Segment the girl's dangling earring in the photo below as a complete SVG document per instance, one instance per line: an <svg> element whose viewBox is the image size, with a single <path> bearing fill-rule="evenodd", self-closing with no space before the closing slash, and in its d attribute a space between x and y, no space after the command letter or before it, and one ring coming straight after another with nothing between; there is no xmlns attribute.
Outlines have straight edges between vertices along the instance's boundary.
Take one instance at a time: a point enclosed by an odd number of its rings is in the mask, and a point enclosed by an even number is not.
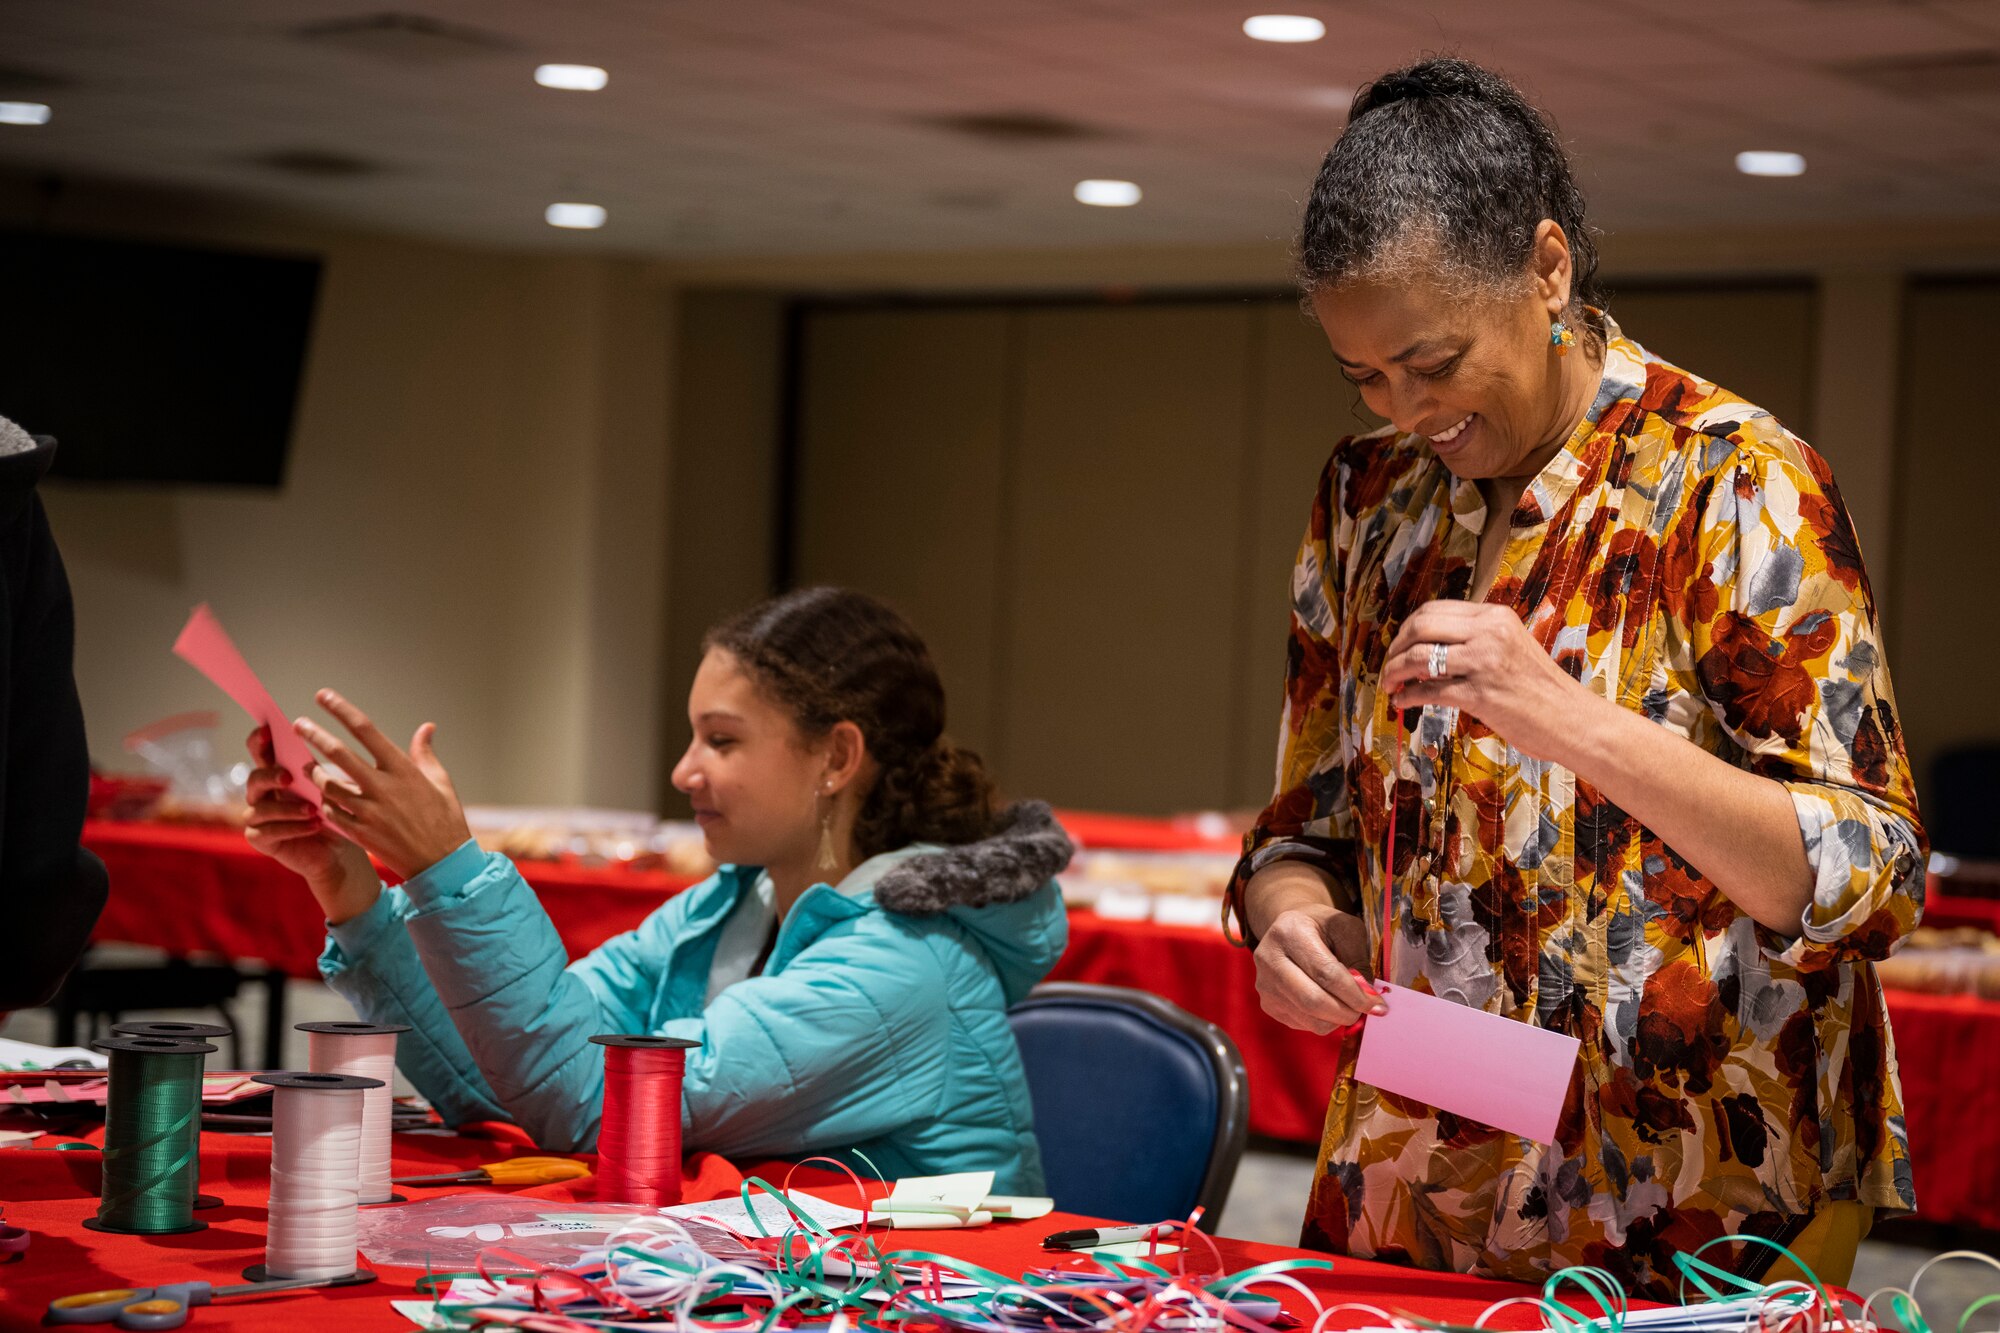
<svg viewBox="0 0 2000 1333"><path fill-rule="evenodd" d="M1551 324L1549 344L1555 348L1558 356L1566 356L1575 344L1576 338L1574 333L1563 320L1558 318Z"/></svg>
<svg viewBox="0 0 2000 1333"><path fill-rule="evenodd" d="M834 815L832 802L830 800L821 817L821 835L818 848L816 867L821 872L832 872L838 868L838 859L835 847L832 829Z"/></svg>

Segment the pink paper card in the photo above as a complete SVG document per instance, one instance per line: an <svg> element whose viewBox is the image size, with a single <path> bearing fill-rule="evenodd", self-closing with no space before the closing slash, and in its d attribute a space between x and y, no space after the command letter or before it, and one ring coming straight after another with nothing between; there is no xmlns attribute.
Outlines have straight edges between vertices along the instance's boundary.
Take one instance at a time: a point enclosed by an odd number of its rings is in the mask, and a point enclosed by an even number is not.
<svg viewBox="0 0 2000 1333"><path fill-rule="evenodd" d="M1553 1140L1579 1050L1578 1039L1404 987L1380 986L1388 1013L1366 1017L1354 1077L1373 1086L1544 1144Z"/></svg>
<svg viewBox="0 0 2000 1333"><path fill-rule="evenodd" d="M172 648L175 654L196 668L240 705L256 722L269 726L277 763L292 775L291 789L317 808L322 802L321 792L305 776L314 759L309 749L292 729L291 720L278 706L205 603L196 607Z"/></svg>

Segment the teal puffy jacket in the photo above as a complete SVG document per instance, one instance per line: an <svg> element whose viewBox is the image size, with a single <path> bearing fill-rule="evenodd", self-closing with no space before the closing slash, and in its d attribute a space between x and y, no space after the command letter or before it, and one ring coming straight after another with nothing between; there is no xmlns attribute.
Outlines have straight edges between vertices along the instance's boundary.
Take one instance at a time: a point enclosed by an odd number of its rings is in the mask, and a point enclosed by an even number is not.
<svg viewBox="0 0 2000 1333"><path fill-rule="evenodd" d="M573 965L533 891L506 857L466 844L351 920L330 928L321 973L368 1021L411 1025L399 1041L398 1066L449 1122L510 1118L551 1150L589 1150L599 1131L604 1052L586 1039L597 1033L654 1033L694 1039L685 1077L685 1146L741 1159L859 1149L889 1178L994 1169L998 1192L1040 1194L1044 1188L1025 1076L1005 1012L1052 968L1067 942L1067 920L1053 876L1067 864L1072 847L1044 805L1014 806L992 838L958 847L915 846L867 860L840 884L810 888L784 917L764 971L703 1002L720 928L760 871L728 866Z"/></svg>

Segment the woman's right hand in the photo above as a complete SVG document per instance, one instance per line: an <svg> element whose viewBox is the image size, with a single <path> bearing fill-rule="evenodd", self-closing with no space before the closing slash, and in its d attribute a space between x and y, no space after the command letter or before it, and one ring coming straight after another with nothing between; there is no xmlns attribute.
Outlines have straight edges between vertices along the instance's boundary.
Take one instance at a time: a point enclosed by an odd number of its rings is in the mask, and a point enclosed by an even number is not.
<svg viewBox="0 0 2000 1333"><path fill-rule="evenodd" d="M1264 1012L1287 1026L1323 1035L1352 1026L1367 1015L1387 1012L1378 992L1363 979L1371 952L1365 926L1359 917L1336 908L1319 873L1297 863L1280 863L1258 872L1245 887L1244 902L1248 924L1260 936L1255 952L1259 998Z"/></svg>
<svg viewBox="0 0 2000 1333"><path fill-rule="evenodd" d="M331 829L313 806L290 789L290 774L277 766L268 728L259 726L248 738L248 747L255 766L248 780L246 795L250 807L246 838L253 848L303 877L331 923L338 924L368 911L381 892L381 880L365 851Z"/></svg>

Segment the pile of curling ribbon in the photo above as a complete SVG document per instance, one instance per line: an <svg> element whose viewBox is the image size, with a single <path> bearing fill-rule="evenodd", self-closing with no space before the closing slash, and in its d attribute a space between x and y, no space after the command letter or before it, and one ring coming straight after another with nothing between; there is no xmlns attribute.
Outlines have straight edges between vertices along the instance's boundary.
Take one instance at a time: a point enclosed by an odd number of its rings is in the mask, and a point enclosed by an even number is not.
<svg viewBox="0 0 2000 1333"><path fill-rule="evenodd" d="M1196 1228L1199 1215L1153 1227L1151 1258L1122 1260L1088 1255L1013 1278L948 1255L913 1249L884 1250L876 1230L831 1235L765 1180L752 1178L741 1191L754 1226L753 1190L768 1193L796 1219L781 1235L744 1235L709 1219L637 1218L571 1265L510 1266L505 1248L488 1249L473 1272L426 1275L418 1290L431 1299L432 1328L460 1330L522 1329L537 1333L586 1333L650 1322L679 1333L839 1333L865 1328L897 1333L1321 1333L1361 1326L1379 1333L1421 1333L1453 1327L1358 1302L1327 1303L1298 1275L1335 1269L1334 1259L1299 1256L1228 1272L1213 1239ZM1739 1279L1700 1257L1709 1248L1746 1241L1787 1252L1762 1238L1726 1236L1681 1259L1683 1306L1633 1311L1616 1276L1599 1268L1568 1268L1551 1275L1539 1294L1510 1298L1488 1307L1463 1331L1482 1330L1509 1307L1530 1306L1552 1333L1991 1333L2000 1313L2000 1289L1974 1303L1954 1325L1934 1328L1924 1317L1916 1294L1929 1270L1946 1261L1975 1261L2000 1271L2000 1261L1969 1250L1940 1254L1920 1269L1909 1289L1884 1290L1867 1298L1811 1280L1759 1284ZM1311 1311L1310 1321L1284 1311L1285 1293L1296 1311Z"/></svg>

